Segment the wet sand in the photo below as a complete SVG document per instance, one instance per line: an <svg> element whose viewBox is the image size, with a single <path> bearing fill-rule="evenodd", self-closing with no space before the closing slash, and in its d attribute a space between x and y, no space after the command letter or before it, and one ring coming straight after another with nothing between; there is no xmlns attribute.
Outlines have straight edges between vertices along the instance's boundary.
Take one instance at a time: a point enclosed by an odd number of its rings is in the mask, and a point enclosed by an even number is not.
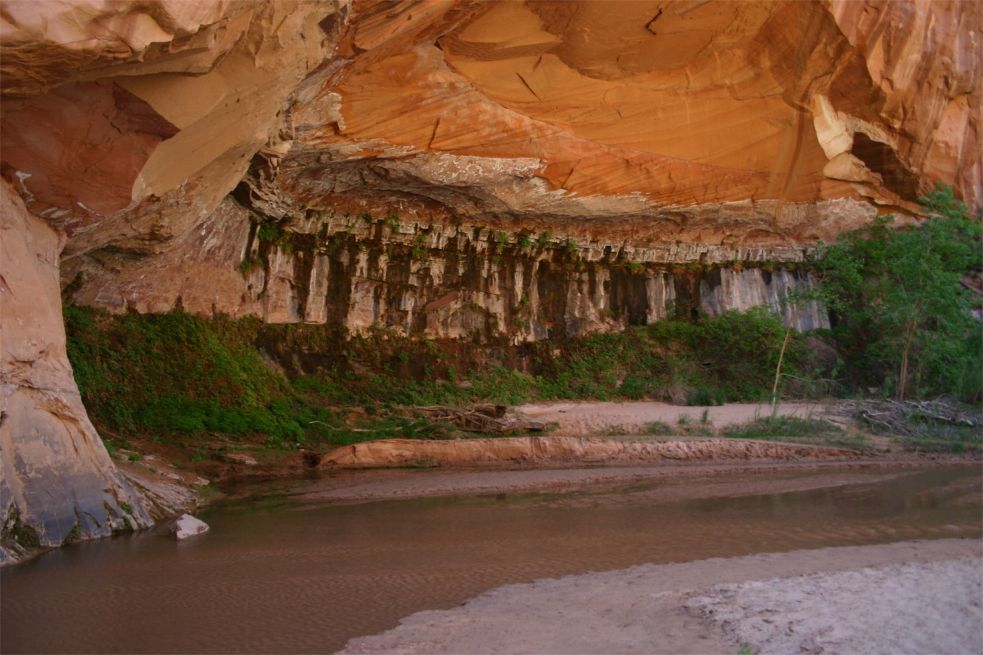
<svg viewBox="0 0 983 655"><path fill-rule="evenodd" d="M495 495L542 492L604 491L628 485L659 483L658 489L652 491L652 500L679 500L800 491L887 479L923 468L946 466L964 467L973 462L958 456L900 457L871 459L853 462L728 462L626 466L600 466L592 468L542 468L485 470L469 469L404 469L345 471L305 481L275 481L243 487L242 491L252 495L284 492L298 500L337 503L350 503L463 495ZM230 497L239 495L232 487Z"/></svg>
<svg viewBox="0 0 983 655"><path fill-rule="evenodd" d="M735 653L742 648L757 653L971 653L983 650L983 576L981 543L976 539L953 539L793 551L787 553L711 559L677 564L643 565L621 570L542 580L496 588L449 610L419 612L403 619L397 628L378 635L353 639L347 643L344 653Z"/></svg>

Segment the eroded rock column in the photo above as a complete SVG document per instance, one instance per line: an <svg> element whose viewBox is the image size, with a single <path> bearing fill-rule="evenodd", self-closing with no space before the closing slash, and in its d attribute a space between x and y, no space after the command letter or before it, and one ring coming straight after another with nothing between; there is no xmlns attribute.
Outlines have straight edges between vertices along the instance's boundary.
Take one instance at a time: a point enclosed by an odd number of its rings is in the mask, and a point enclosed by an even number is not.
<svg viewBox="0 0 983 655"><path fill-rule="evenodd" d="M0 562L29 547L59 545L70 539L111 535L114 531L147 527L153 523L142 501L116 469L86 413L68 360L61 309L58 263L64 239L43 221L27 212L20 197L4 181L0 190L0 400L0 521L2 528Z"/></svg>

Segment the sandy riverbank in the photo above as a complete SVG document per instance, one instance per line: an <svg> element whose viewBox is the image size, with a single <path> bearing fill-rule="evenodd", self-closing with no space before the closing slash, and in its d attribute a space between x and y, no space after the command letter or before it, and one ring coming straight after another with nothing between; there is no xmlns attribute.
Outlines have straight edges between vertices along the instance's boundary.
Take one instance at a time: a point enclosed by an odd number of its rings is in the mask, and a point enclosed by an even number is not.
<svg viewBox="0 0 983 655"><path fill-rule="evenodd" d="M119 468L154 499L160 499L160 515L191 510L201 489L259 483L276 479L299 480L316 476L355 484L353 491L340 493L350 499L562 489L588 484L702 472L821 469L830 464L845 468L979 463L979 455L914 452L888 444L886 437L868 437L870 447L859 450L791 442L713 438L726 425L747 422L770 413L768 404L733 404L711 407L688 407L648 401L627 402L559 402L521 405L515 410L531 418L560 426L547 436L481 437L440 441L393 439L363 442L319 452L310 449L276 450L239 443L211 444L208 458L190 458L186 447L148 441L135 450L120 451ZM782 403L779 414L827 419L854 430L831 403ZM393 487L389 481L402 476L385 470L402 468L417 477L427 469L445 469L436 490L429 480L420 486L420 477L405 478ZM685 433L671 436L651 436L644 431L653 422L662 422ZM374 478L368 474L351 477L355 469L378 469L380 482L366 492L363 482ZM483 476L479 469L495 473Z"/></svg>
<svg viewBox="0 0 983 655"><path fill-rule="evenodd" d="M719 429L729 425L746 423L761 417L771 416L772 409L768 403L731 403L719 406L704 407L675 405L651 401L611 402L584 402L555 402L520 405L514 408L516 412L533 419L559 425L555 433L570 436L596 435L620 428L629 432L650 423L657 422L675 425L682 421L696 425L705 420L709 426ZM815 418L836 419L834 403L800 403L780 403L777 413L782 416L794 416L800 418Z"/></svg>
<svg viewBox="0 0 983 655"><path fill-rule="evenodd" d="M861 458L863 454L855 450L757 440L722 439L638 438L633 440L595 437L551 436L504 437L440 440L387 439L342 446L324 455L320 463L321 468L342 468L346 469L421 466L477 467L511 465L596 465L723 461L769 460L774 461L805 460L848 460Z"/></svg>
<svg viewBox="0 0 983 655"><path fill-rule="evenodd" d="M510 470L421 470L397 469L343 472L328 477L290 481L291 496L301 500L321 502L354 502L462 495L482 495L537 492L569 492L579 490L603 490L638 484L650 485L651 500L677 500L775 493L841 486L895 477L922 468L948 465L965 466L972 464L964 459L885 459L849 462L723 462L696 464L629 466L608 466L589 468L541 468ZM965 490L967 494L979 493L981 482ZM273 481L270 486L274 491L279 484Z"/></svg>
<svg viewBox="0 0 983 655"><path fill-rule="evenodd" d="M398 627L382 634L350 640L343 653L724 653L749 652L772 653L971 653L983 650L983 573L980 541L953 539L799 551L661 565L649 565L500 587L476 597L455 609L421 612L404 618Z"/></svg>

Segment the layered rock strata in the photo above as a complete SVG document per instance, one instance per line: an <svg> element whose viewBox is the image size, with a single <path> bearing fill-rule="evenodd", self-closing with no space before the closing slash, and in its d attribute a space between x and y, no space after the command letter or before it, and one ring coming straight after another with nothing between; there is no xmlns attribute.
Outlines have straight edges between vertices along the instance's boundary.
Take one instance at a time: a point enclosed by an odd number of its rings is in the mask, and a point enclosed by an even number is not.
<svg viewBox="0 0 983 655"><path fill-rule="evenodd" d="M227 209L233 216L224 235L197 235L176 253L191 266L201 268L212 284L204 295L198 282L167 274L176 268L175 252L145 261L138 278L101 266L78 266L95 260L95 254L67 261L64 273L87 280L73 295L74 301L122 310L163 311L179 306L188 311L257 315L272 323L300 322L343 325L352 336L381 329L405 336L464 338L479 342L505 337L515 342L574 336L647 324L666 317L708 315L766 305L781 315L787 324L801 330L829 327L825 312L815 301L801 301L795 296L812 288L809 274L790 267L803 258L803 249L782 249L783 266L763 260L777 249L745 249L703 245L643 248L524 231L514 234L473 226L405 224L394 214L376 219L368 215L329 218L311 211L306 219L284 222L249 220L244 210L230 203Z"/></svg>
<svg viewBox="0 0 983 655"><path fill-rule="evenodd" d="M81 258L66 276L86 302L167 308L174 305L140 277L182 278L180 297L217 296L209 270L221 279L217 308L235 314L254 313L255 304L230 277L226 252L242 243L242 230L221 200L236 184L239 203L273 221L313 211L334 216L397 213L409 224L557 233L576 241L673 251L684 264L687 248L767 252L760 259L783 261L789 253L865 223L881 210L917 214L916 197L936 182L949 182L972 207L980 205L980 40L983 12L977 3L785 2L698 4L679 2L397 2L311 3L298 1L191 4L162 0L127 7L91 0L87 4L10 2L5 21L3 169L33 211L70 235L65 259ZM185 258L207 233L219 261ZM132 280L111 290L106 275Z"/></svg>
<svg viewBox="0 0 983 655"><path fill-rule="evenodd" d="M18 85L22 110L5 117L9 129L22 135L6 148L5 163L34 209L73 235L66 251L66 276L79 302L165 311L178 301L196 310L269 316L273 320L308 320L301 312L275 309L278 284L264 285L272 299L262 302L233 276L241 260L234 257L255 214L303 234L332 228L336 217L398 214L405 225L433 226L440 233L473 226L509 234L550 232L580 245L603 244L626 254L650 248L668 263L798 259L802 249L889 211L917 216L916 197L937 182L951 183L972 207L981 202L980 70L983 12L977 3L783 2L701 4L665 2L375 2L366 0L313 16L305 3L236 3L222 7L220 22L201 27L228 52L202 68L145 74L129 59L110 87L78 92L126 127L113 146L132 153L122 171L106 170L106 183L121 184L88 197L80 166L59 158L57 181L44 175L53 165L39 149L38 126L54 131L69 120L47 106L77 107L78 99L65 83L41 97ZM305 284L276 269L273 276L302 295ZM109 84L85 72L70 84ZM85 156L95 146L84 140L69 142ZM311 213L332 218L312 228L305 220ZM233 196L247 212L221 196L241 179ZM708 302L711 312L729 305L718 297ZM299 30L301 42L285 40L288 29ZM146 70L155 71L170 59L162 55ZM770 294L760 283L750 297Z"/></svg>

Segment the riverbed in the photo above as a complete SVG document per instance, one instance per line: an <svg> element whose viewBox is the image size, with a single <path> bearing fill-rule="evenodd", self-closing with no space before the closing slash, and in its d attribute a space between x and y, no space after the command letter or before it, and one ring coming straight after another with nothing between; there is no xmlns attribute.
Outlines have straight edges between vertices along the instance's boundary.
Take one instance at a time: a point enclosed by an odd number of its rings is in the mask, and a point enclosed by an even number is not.
<svg viewBox="0 0 983 655"><path fill-rule="evenodd" d="M211 526L210 533L178 544L163 529L60 549L2 571L2 652L203 652L333 652L352 639L392 628L404 617L422 610L453 607L478 594L504 584L653 563L658 564L836 546L871 544L920 539L981 536L980 470L976 466L913 470L891 469L768 473L771 485L761 486L762 473L715 477L712 482L653 479L560 491L481 494L339 503L317 496L317 480L269 489L213 506L201 515ZM702 493L716 485L718 493Z"/></svg>

